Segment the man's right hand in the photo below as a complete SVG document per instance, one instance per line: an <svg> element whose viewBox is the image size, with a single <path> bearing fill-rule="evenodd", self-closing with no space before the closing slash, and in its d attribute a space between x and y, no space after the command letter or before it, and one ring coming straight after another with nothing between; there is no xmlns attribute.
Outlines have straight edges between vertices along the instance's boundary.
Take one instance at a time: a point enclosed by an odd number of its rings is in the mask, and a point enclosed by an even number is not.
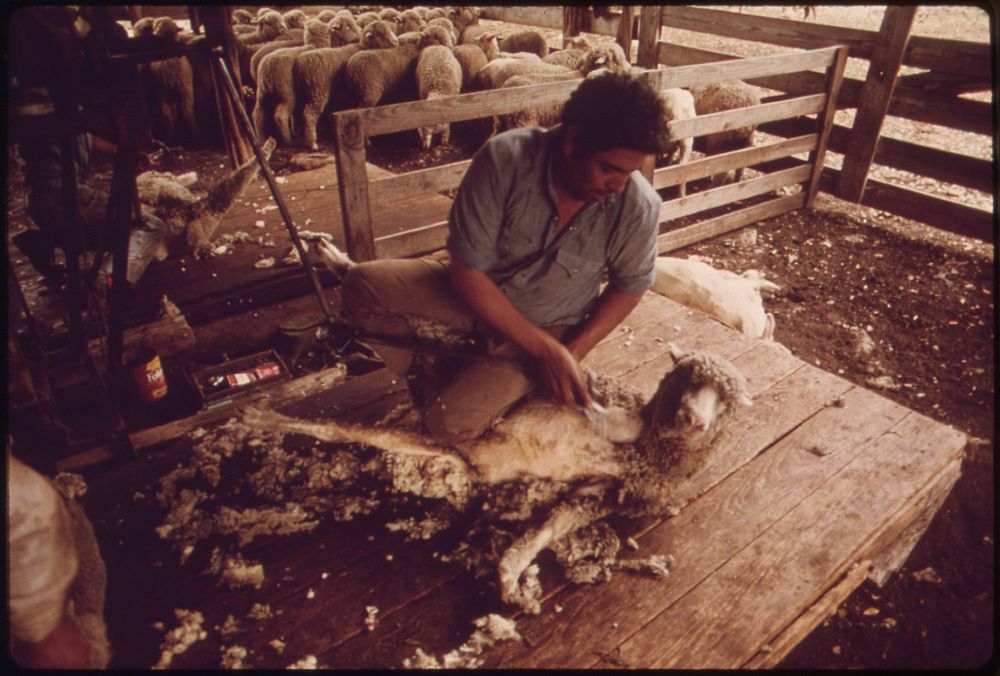
<svg viewBox="0 0 1000 676"><path fill-rule="evenodd" d="M592 404L590 394L577 361L568 348L553 337L541 342L541 348L533 355L539 363L542 379L554 399L566 405L578 405L588 409Z"/></svg>

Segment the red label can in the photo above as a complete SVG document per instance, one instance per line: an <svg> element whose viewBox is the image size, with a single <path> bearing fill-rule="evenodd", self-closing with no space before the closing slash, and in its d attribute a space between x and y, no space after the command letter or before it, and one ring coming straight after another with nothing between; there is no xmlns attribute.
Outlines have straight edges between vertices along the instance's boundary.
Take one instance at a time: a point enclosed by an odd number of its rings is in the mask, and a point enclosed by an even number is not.
<svg viewBox="0 0 1000 676"><path fill-rule="evenodd" d="M140 398L147 403L151 403L166 396L168 390L166 381L159 356L155 351L145 349L133 363L132 370L132 376L137 388Z"/></svg>

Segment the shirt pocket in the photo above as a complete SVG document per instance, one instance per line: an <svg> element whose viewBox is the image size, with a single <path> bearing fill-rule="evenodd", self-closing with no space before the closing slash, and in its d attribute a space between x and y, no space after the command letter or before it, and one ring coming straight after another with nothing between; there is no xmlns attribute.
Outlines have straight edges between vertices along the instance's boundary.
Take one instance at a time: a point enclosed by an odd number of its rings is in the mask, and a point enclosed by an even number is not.
<svg viewBox="0 0 1000 676"><path fill-rule="evenodd" d="M574 279L586 279L592 277L600 272L604 265L604 260L570 251L564 248L560 248L556 254L555 260L558 265L557 268L561 271L564 276Z"/></svg>

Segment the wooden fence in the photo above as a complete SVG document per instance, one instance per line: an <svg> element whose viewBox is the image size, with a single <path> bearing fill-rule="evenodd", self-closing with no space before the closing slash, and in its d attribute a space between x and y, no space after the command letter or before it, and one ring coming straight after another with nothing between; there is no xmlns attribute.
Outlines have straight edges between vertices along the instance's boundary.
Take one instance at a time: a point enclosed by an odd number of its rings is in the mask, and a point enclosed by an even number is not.
<svg viewBox="0 0 1000 676"><path fill-rule="evenodd" d="M654 170L652 183L657 189L759 163L793 159L792 155L809 152L809 159L740 183L719 187L665 202L660 213L661 224L748 198L762 196L801 183L800 192L770 198L757 204L660 234L659 247L662 252L729 231L755 221L813 204L817 190L848 48L832 47L803 52L640 72L660 90L726 80L778 77L819 68L826 69L816 90L783 100L669 123L671 136L676 139L700 136L742 126L815 115L803 132L789 139ZM416 224L404 231L375 238L371 204L426 195L457 187L469 161L368 181L365 148L367 138L445 122L452 123L563 103L581 80L563 82L472 93L438 99L343 111L334 115L338 180L347 252L356 260L419 255L443 247L446 235L446 220Z"/></svg>
<svg viewBox="0 0 1000 676"><path fill-rule="evenodd" d="M878 32L705 8L673 6L642 6L638 34L638 65L652 69L664 64L671 67L731 60L741 57L659 41L660 26L810 50L835 43L848 46L850 56L869 60L873 64L865 81L844 77L836 109L858 108L853 128L833 125L828 149L844 155L843 170L824 167L819 189L844 198L957 233L993 241L993 212L868 177L872 162L992 195L996 182L992 161L879 134L885 114L991 136L994 126L991 103L965 99L959 95L992 89L991 46L985 43L908 35L917 6L889 6ZM484 11L484 18L525 23L551 29L562 29L565 11L560 7L503 7ZM750 83L792 95L815 91L825 81L822 73L803 72L747 79ZM576 22L584 32L620 36L619 18L589 16ZM769 122L759 127L763 132L788 138L801 134L813 123L799 119ZM771 170L794 167L795 159L786 159L756 167ZM921 73L896 77L900 65L928 69Z"/></svg>

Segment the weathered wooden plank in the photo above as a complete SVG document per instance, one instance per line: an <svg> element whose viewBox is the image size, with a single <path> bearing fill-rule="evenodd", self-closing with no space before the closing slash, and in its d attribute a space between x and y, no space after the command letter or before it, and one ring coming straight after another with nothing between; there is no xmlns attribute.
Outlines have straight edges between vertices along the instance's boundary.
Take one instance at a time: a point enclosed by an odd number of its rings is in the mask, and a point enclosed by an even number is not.
<svg viewBox="0 0 1000 676"><path fill-rule="evenodd" d="M186 418L130 434L130 441L136 450L174 439L198 427L223 421L229 417L236 408L268 401L271 407L277 407L289 401L293 401L342 382L346 378L344 366L338 364L333 367L242 396Z"/></svg>
<svg viewBox="0 0 1000 676"><path fill-rule="evenodd" d="M644 68L657 68L658 62L657 47L662 21L661 14L662 8L658 5L642 5L640 11L639 36L637 54L637 65Z"/></svg>
<svg viewBox="0 0 1000 676"><path fill-rule="evenodd" d="M878 164L891 167L988 193L993 190L992 161L907 141L882 134L879 139L874 160ZM778 136L791 137L811 130L815 125L809 120L796 119L771 122L759 127L759 131ZM842 153L846 150L851 129L841 125L834 125L831 130L829 150Z"/></svg>
<svg viewBox="0 0 1000 676"><path fill-rule="evenodd" d="M365 147L366 133L361 119L356 110L334 114L335 134L335 152L337 160L338 184L342 214L342 221L348 254L353 260L361 262L375 259L374 236L372 230L371 214L366 167Z"/></svg>
<svg viewBox="0 0 1000 676"><path fill-rule="evenodd" d="M805 133L804 135L782 141L741 149L699 159L683 164L661 168L654 171L653 188L659 189L738 168L744 167L811 150L816 147L819 137L817 133Z"/></svg>
<svg viewBox="0 0 1000 676"><path fill-rule="evenodd" d="M404 231L380 237L375 240L377 254L379 258L394 258L409 257L429 253L440 249L445 246L447 235L447 221L439 221L426 225L420 226Z"/></svg>
<svg viewBox="0 0 1000 676"><path fill-rule="evenodd" d="M673 7L662 16L664 26L784 46L811 49L821 45L842 44L849 46L851 57L869 58L879 32L784 19L749 15L700 7ZM974 73L981 78L990 78L990 44L914 35L903 58L904 65L955 73Z"/></svg>
<svg viewBox="0 0 1000 676"><path fill-rule="evenodd" d="M870 533L891 528L901 518L899 513L936 483L936 475L956 460L962 446L955 447L955 431L911 413L877 441L868 453L860 454L736 554L699 585L622 644L620 654L627 661L641 660L652 667L734 668L746 663L774 636L816 598L816 590L824 589L858 560L872 556ZM842 436L838 428L828 428L825 434L814 435L811 443L839 444ZM819 464L826 458L807 458L790 469L796 475L803 466ZM789 486L788 475L781 477L782 486ZM858 491L858 485L867 485L870 490Z"/></svg>
<svg viewBox="0 0 1000 676"><path fill-rule="evenodd" d="M690 225L660 234L657 239L658 253L663 254L678 248L735 230L745 225L770 218L804 206L806 195L803 191L796 194L781 197L737 210Z"/></svg>
<svg viewBox="0 0 1000 676"><path fill-rule="evenodd" d="M683 87L705 82L755 78L828 67L833 63L837 47L828 47L802 52L755 57L729 61L696 64L656 71L660 79L660 88Z"/></svg>
<svg viewBox="0 0 1000 676"><path fill-rule="evenodd" d="M833 375L813 381L805 390L800 371L762 392L755 392L755 404L767 409L754 411L754 417L770 428L770 437L762 442L757 434L737 444L751 460L742 470L731 474L686 509L638 538L641 556L659 553L674 555L677 563L667 578L659 580L637 575L620 574L599 588L571 586L552 599L564 608L558 615L546 607L541 615L519 621L519 629L531 646L503 646L487 666L582 667L597 665L597 654L607 654L702 584L717 569L812 493L854 454L864 452L866 444L854 444L849 437L875 425L884 430L903 415L890 401L879 407L868 406L867 397L847 392L844 408L823 407ZM806 452L816 431L833 424L844 427L842 440L822 462ZM658 666L644 657L628 658L619 653L632 668ZM729 426L740 431L743 415ZM786 387L798 375L797 387ZM777 438L782 440L761 454ZM686 488L686 493L696 493L698 489ZM799 403L800 394L810 401ZM674 638L664 634L664 642ZM731 436L724 442L733 445Z"/></svg>
<svg viewBox="0 0 1000 676"><path fill-rule="evenodd" d="M154 349L162 359L194 348L196 341L194 332L183 315L161 319L136 327L126 328L123 334L123 353L126 363L142 346ZM105 346L104 338L89 340L88 351L94 358L95 365L102 373L105 363L103 356Z"/></svg>
<svg viewBox="0 0 1000 676"><path fill-rule="evenodd" d="M866 58L870 55L873 42L878 34L874 31L819 24L787 19L760 16L702 7L676 6L663 13L664 26L758 42L805 49L812 49L823 45L844 44L850 48L850 56Z"/></svg>
<svg viewBox="0 0 1000 676"><path fill-rule="evenodd" d="M826 94L813 94L786 100L767 103L755 106L702 115L683 120L675 120L668 123L668 132L671 139L678 139L734 129L753 124L759 124L773 120L806 115L823 111L826 104Z"/></svg>
<svg viewBox="0 0 1000 676"><path fill-rule="evenodd" d="M878 139L889 104L917 8L915 5L887 7L869 65L868 73L861 95L861 103L854 120L848 148L845 157L838 184L838 194L841 198L856 202L860 201L875 152ZM813 184L807 206L811 206L815 188Z"/></svg>
<svg viewBox="0 0 1000 676"><path fill-rule="evenodd" d="M466 160L441 166L423 169L369 181L369 197L373 203L399 200L414 197L424 197L430 193L456 188L472 160Z"/></svg>
<svg viewBox="0 0 1000 676"><path fill-rule="evenodd" d="M812 605L779 635L766 643L768 650L762 650L743 666L749 668L758 669L775 667L807 636L825 619L836 611L840 604L844 602L865 579L870 562L865 560L853 565L841 580L824 593L822 597Z"/></svg>
<svg viewBox="0 0 1000 676"><path fill-rule="evenodd" d="M661 223L670 219L677 218L759 195L790 185L807 180L811 173L811 168L796 167L749 179L668 201L661 206L659 218Z"/></svg>
<svg viewBox="0 0 1000 676"><path fill-rule="evenodd" d="M812 171L805 189L806 195L806 206L811 208L814 204L819 187L819 180L823 169L830 131L833 126L838 92L842 82L847 55L846 50L840 49L834 64L828 70L828 80L826 90L827 97L824 110L817 117L817 126L820 132L820 139L816 149L809 156L809 161L812 166Z"/></svg>

